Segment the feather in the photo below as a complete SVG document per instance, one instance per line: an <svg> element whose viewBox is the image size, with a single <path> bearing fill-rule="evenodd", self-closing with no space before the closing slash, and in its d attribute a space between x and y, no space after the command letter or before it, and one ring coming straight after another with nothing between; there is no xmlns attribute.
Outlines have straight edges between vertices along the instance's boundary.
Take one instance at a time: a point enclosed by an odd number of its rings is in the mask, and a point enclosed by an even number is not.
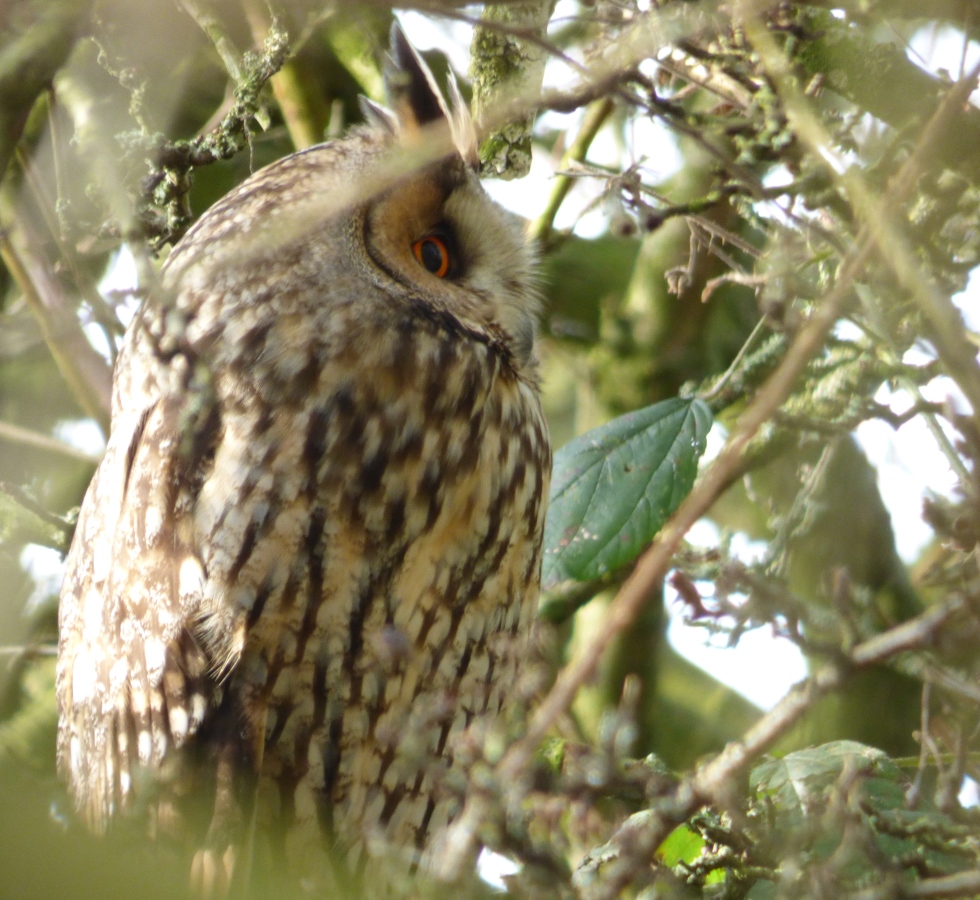
<svg viewBox="0 0 980 900"><path fill-rule="evenodd" d="M91 828L100 833L115 810L131 803L139 769L160 767L171 746L184 743L202 721L187 706L191 693L209 693L202 682L203 656L190 630L201 596L180 592L174 560L192 556L196 551L181 540L177 507L180 492L172 488L186 473L188 461L181 457L178 434L183 403L174 396L151 402L139 416L119 416L104 458L88 492L68 563L61 601L58 675L59 725L59 768L69 781L75 800Z"/></svg>

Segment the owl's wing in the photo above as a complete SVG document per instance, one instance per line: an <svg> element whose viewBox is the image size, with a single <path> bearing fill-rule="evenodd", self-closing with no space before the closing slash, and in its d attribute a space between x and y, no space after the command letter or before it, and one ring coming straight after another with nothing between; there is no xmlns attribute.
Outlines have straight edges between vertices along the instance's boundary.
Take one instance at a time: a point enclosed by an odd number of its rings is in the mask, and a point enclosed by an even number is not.
<svg viewBox="0 0 980 900"><path fill-rule="evenodd" d="M92 830L103 831L110 816L130 799L138 770L159 765L170 746L180 746L200 725L215 691L205 655L193 635L193 624L203 588L204 572L194 546L191 512L196 471L207 457L208 430L197 416L188 441L188 400L172 395L156 398L140 411L117 410L106 453L87 492L69 556L61 598L57 689L59 709L58 768L69 783L78 807Z"/></svg>

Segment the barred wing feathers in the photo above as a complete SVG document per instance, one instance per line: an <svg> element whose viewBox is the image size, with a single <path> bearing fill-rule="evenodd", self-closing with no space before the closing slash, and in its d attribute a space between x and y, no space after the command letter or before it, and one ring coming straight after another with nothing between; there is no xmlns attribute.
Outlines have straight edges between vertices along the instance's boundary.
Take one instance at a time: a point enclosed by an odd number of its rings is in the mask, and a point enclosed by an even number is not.
<svg viewBox="0 0 980 900"><path fill-rule="evenodd" d="M60 717L58 744L59 770L68 781L80 811L93 831L103 831L111 815L130 802L139 770L159 767L170 747L179 747L200 725L213 698L215 684L208 671L208 661L193 631L204 588L204 572L194 549L188 489L197 479L186 479L189 459L179 438L183 403L175 396L163 397L134 413L117 408L108 449L87 494L68 561L60 608L60 640L57 687Z"/></svg>

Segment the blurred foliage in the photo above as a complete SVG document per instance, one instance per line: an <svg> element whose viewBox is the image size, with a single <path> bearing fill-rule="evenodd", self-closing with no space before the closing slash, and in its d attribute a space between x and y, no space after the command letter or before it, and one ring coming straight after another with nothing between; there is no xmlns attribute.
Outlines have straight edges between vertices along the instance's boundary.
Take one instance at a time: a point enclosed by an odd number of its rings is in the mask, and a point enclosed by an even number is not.
<svg viewBox="0 0 980 900"><path fill-rule="evenodd" d="M910 778L880 750L850 741L838 741L761 762L751 773L748 802L739 821L711 812L700 813L687 825L680 826L662 846L658 854L680 884L722 891L752 899L819 895L822 886L832 882L837 890L873 892L884 883L897 891L925 873L936 879L977 870L978 849L973 837L980 818L957 819L928 804L910 811L905 801Z"/></svg>
<svg viewBox="0 0 980 900"><path fill-rule="evenodd" d="M980 637L980 420L961 399L936 403L937 389L976 397L976 345L950 301L980 260L980 109L962 102L929 147L903 203L870 211L858 198L891 196L897 171L918 153L928 123L974 58L954 48L980 36L974 3L845 0L805 3L583 0L561 4L548 32L529 35L536 50L572 59L570 80L514 119L533 121L532 148L559 169L533 230L542 240L544 397L556 447L594 428L620 428L619 416L665 403L711 408L719 433L732 432L833 290L847 289L839 323L750 442L707 513L722 535L714 546L684 545L669 578L604 649L597 676L577 692L521 786L494 781L502 740L493 728L477 734L459 768L492 801L478 838L523 863L508 889L529 897L980 897L980 819L957 801L965 775L979 780L977 648ZM0 897L181 896L187 880L182 850L146 842L133 822L100 841L83 833L53 772L56 587L30 562L62 553L93 465L98 425L108 414L106 384L121 334L171 246L201 212L263 164L360 123L358 94L378 97L391 10L386 3L234 0L12 0L0 6L0 676ZM801 648L813 671L797 715L775 720L679 655L666 641L666 596L715 642L734 644L749 630L765 629ZM892 518L854 430L873 419L897 428L914 419L931 431L957 482L949 496L928 498L923 515L935 538L912 567L897 555ZM530 706L599 631L654 526L601 571L581 568L543 596ZM487 104L501 84L490 46L507 46L506 65L522 68L513 40L522 32L496 5L474 42L474 94ZM711 794L689 795L711 754L771 728ZM587 206L604 214L603 234L587 238L555 227L556 212ZM909 40L941 36L955 51L938 75L921 66ZM140 288L98 288L125 245L134 257ZM612 477L593 490L603 513L638 507L625 484ZM437 24L473 18L473 9L438 0L418 6ZM663 176L651 121L670 134L682 164ZM281 876L258 872L263 896L291 895ZM855 274L847 267L861 246L866 228L879 238ZM615 164L590 152L596 136L621 149ZM920 625L930 613L959 604L937 631ZM760 542L759 558L739 558L736 537ZM672 510L690 486L690 471L672 483ZM486 894L476 880L450 889L455 897ZM426 53L441 82L449 66L442 53ZM486 144L483 155L508 170L507 155ZM522 734L524 707L516 698L511 731ZM511 134L526 163L527 129ZM664 832L668 840L646 849L643 836ZM528 22L550 3L525 3ZM91 353L62 353L74 339Z"/></svg>

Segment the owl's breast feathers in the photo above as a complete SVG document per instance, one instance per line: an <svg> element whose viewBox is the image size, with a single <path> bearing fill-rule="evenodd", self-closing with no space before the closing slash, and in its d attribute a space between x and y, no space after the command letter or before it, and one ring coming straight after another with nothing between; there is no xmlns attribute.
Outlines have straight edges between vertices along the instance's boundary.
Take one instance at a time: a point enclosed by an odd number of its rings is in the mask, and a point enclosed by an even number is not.
<svg viewBox="0 0 980 900"><path fill-rule="evenodd" d="M110 445L83 504L62 593L58 691L60 708L59 763L88 822L97 829L132 800L147 771L158 781L179 767L191 738L238 743L236 756L261 770L267 817L286 825L312 823L350 845L378 838L416 847L454 811L438 790L438 768L451 763L452 738L478 714L497 711L514 682L537 596L551 453L535 387L518 376L501 347L405 306L383 321L338 303L324 319L254 312L235 317L205 310L187 328L203 351L162 353L152 314L129 336L126 377L118 379Z"/></svg>

